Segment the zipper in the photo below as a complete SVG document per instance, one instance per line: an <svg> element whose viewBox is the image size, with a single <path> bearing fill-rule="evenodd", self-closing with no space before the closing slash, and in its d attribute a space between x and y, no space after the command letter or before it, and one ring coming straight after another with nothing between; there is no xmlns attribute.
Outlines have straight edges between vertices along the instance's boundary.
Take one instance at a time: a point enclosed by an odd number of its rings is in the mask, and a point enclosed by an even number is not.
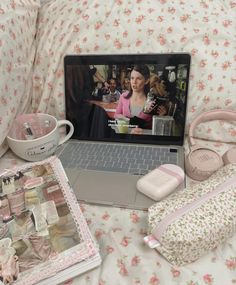
<svg viewBox="0 0 236 285"><path fill-rule="evenodd" d="M233 177L223 183L215 188L214 190L207 193L203 195L199 198L179 209L167 215L156 227L152 232L152 235L160 242L161 237L163 233L169 225L179 218L190 211L197 209L199 207L210 199L214 197L218 194L222 192L227 190L232 186L236 186L236 176L233 176Z"/></svg>

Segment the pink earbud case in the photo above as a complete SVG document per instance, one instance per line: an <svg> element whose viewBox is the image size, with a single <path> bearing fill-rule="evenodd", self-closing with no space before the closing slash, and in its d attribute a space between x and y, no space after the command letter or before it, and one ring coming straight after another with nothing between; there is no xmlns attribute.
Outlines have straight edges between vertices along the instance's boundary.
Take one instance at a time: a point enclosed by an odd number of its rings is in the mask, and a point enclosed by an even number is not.
<svg viewBox="0 0 236 285"><path fill-rule="evenodd" d="M138 190L152 199L156 201L160 201L161 200L165 197L170 194L174 191L183 183L185 176L183 169L178 166L171 164L163 164L157 168L140 178L137 182L137 188Z"/></svg>

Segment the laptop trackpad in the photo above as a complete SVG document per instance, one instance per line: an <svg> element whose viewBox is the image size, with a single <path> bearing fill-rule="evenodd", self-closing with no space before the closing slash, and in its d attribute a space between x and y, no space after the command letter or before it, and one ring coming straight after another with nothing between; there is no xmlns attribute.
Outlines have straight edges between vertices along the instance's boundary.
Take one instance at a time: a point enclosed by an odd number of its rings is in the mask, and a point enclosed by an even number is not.
<svg viewBox="0 0 236 285"><path fill-rule="evenodd" d="M73 189L78 200L90 203L107 205L123 207L127 207L131 206L135 204L136 192L136 183L139 177L140 176L133 176L123 173L104 172L100 171L86 170L77 170L77 177L72 179L72 175L71 170L65 169L71 182Z"/></svg>

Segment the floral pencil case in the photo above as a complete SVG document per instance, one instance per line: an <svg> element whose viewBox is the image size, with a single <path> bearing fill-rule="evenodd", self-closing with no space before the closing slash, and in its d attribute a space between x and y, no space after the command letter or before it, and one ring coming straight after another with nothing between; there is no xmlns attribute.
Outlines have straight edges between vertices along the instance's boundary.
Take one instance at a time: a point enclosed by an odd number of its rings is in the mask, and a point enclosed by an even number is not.
<svg viewBox="0 0 236 285"><path fill-rule="evenodd" d="M196 260L201 256L223 243L234 234L236 227L236 163L224 166L206 180L193 186L190 186L181 191L176 192L160 202L154 204L148 210L149 235L143 239L151 248L154 248L172 264L181 266Z"/></svg>

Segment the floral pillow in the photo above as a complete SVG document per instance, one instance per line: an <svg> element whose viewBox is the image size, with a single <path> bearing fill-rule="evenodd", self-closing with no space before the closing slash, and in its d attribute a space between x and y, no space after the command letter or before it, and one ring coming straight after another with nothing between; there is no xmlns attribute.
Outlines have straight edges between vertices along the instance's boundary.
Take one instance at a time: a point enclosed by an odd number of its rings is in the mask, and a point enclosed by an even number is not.
<svg viewBox="0 0 236 285"><path fill-rule="evenodd" d="M5 0L0 2L0 157L7 149L7 145L4 141L13 120L18 113L26 112L31 107L32 67L36 49L35 45L36 23L39 6L40 8L39 0Z"/></svg>
<svg viewBox="0 0 236 285"><path fill-rule="evenodd" d="M38 47L37 51L34 71L33 106L34 111L41 111L48 112L60 118L65 117L63 75L63 57L67 54L127 53L174 52L186 52L191 54L192 58L186 132L188 132L189 124L196 116L204 111L219 108L236 110L236 76L232 71L235 66L235 22L233 2L217 1L136 1L134 6L131 1L114 0L101 3L90 1L62 0L53 0L45 3L40 9L37 42ZM209 128L207 122L206 127L196 129L196 137L216 139L220 136L222 140L236 141L236 132L231 132L232 124L223 126L224 132L224 137L222 137L217 124Z"/></svg>

